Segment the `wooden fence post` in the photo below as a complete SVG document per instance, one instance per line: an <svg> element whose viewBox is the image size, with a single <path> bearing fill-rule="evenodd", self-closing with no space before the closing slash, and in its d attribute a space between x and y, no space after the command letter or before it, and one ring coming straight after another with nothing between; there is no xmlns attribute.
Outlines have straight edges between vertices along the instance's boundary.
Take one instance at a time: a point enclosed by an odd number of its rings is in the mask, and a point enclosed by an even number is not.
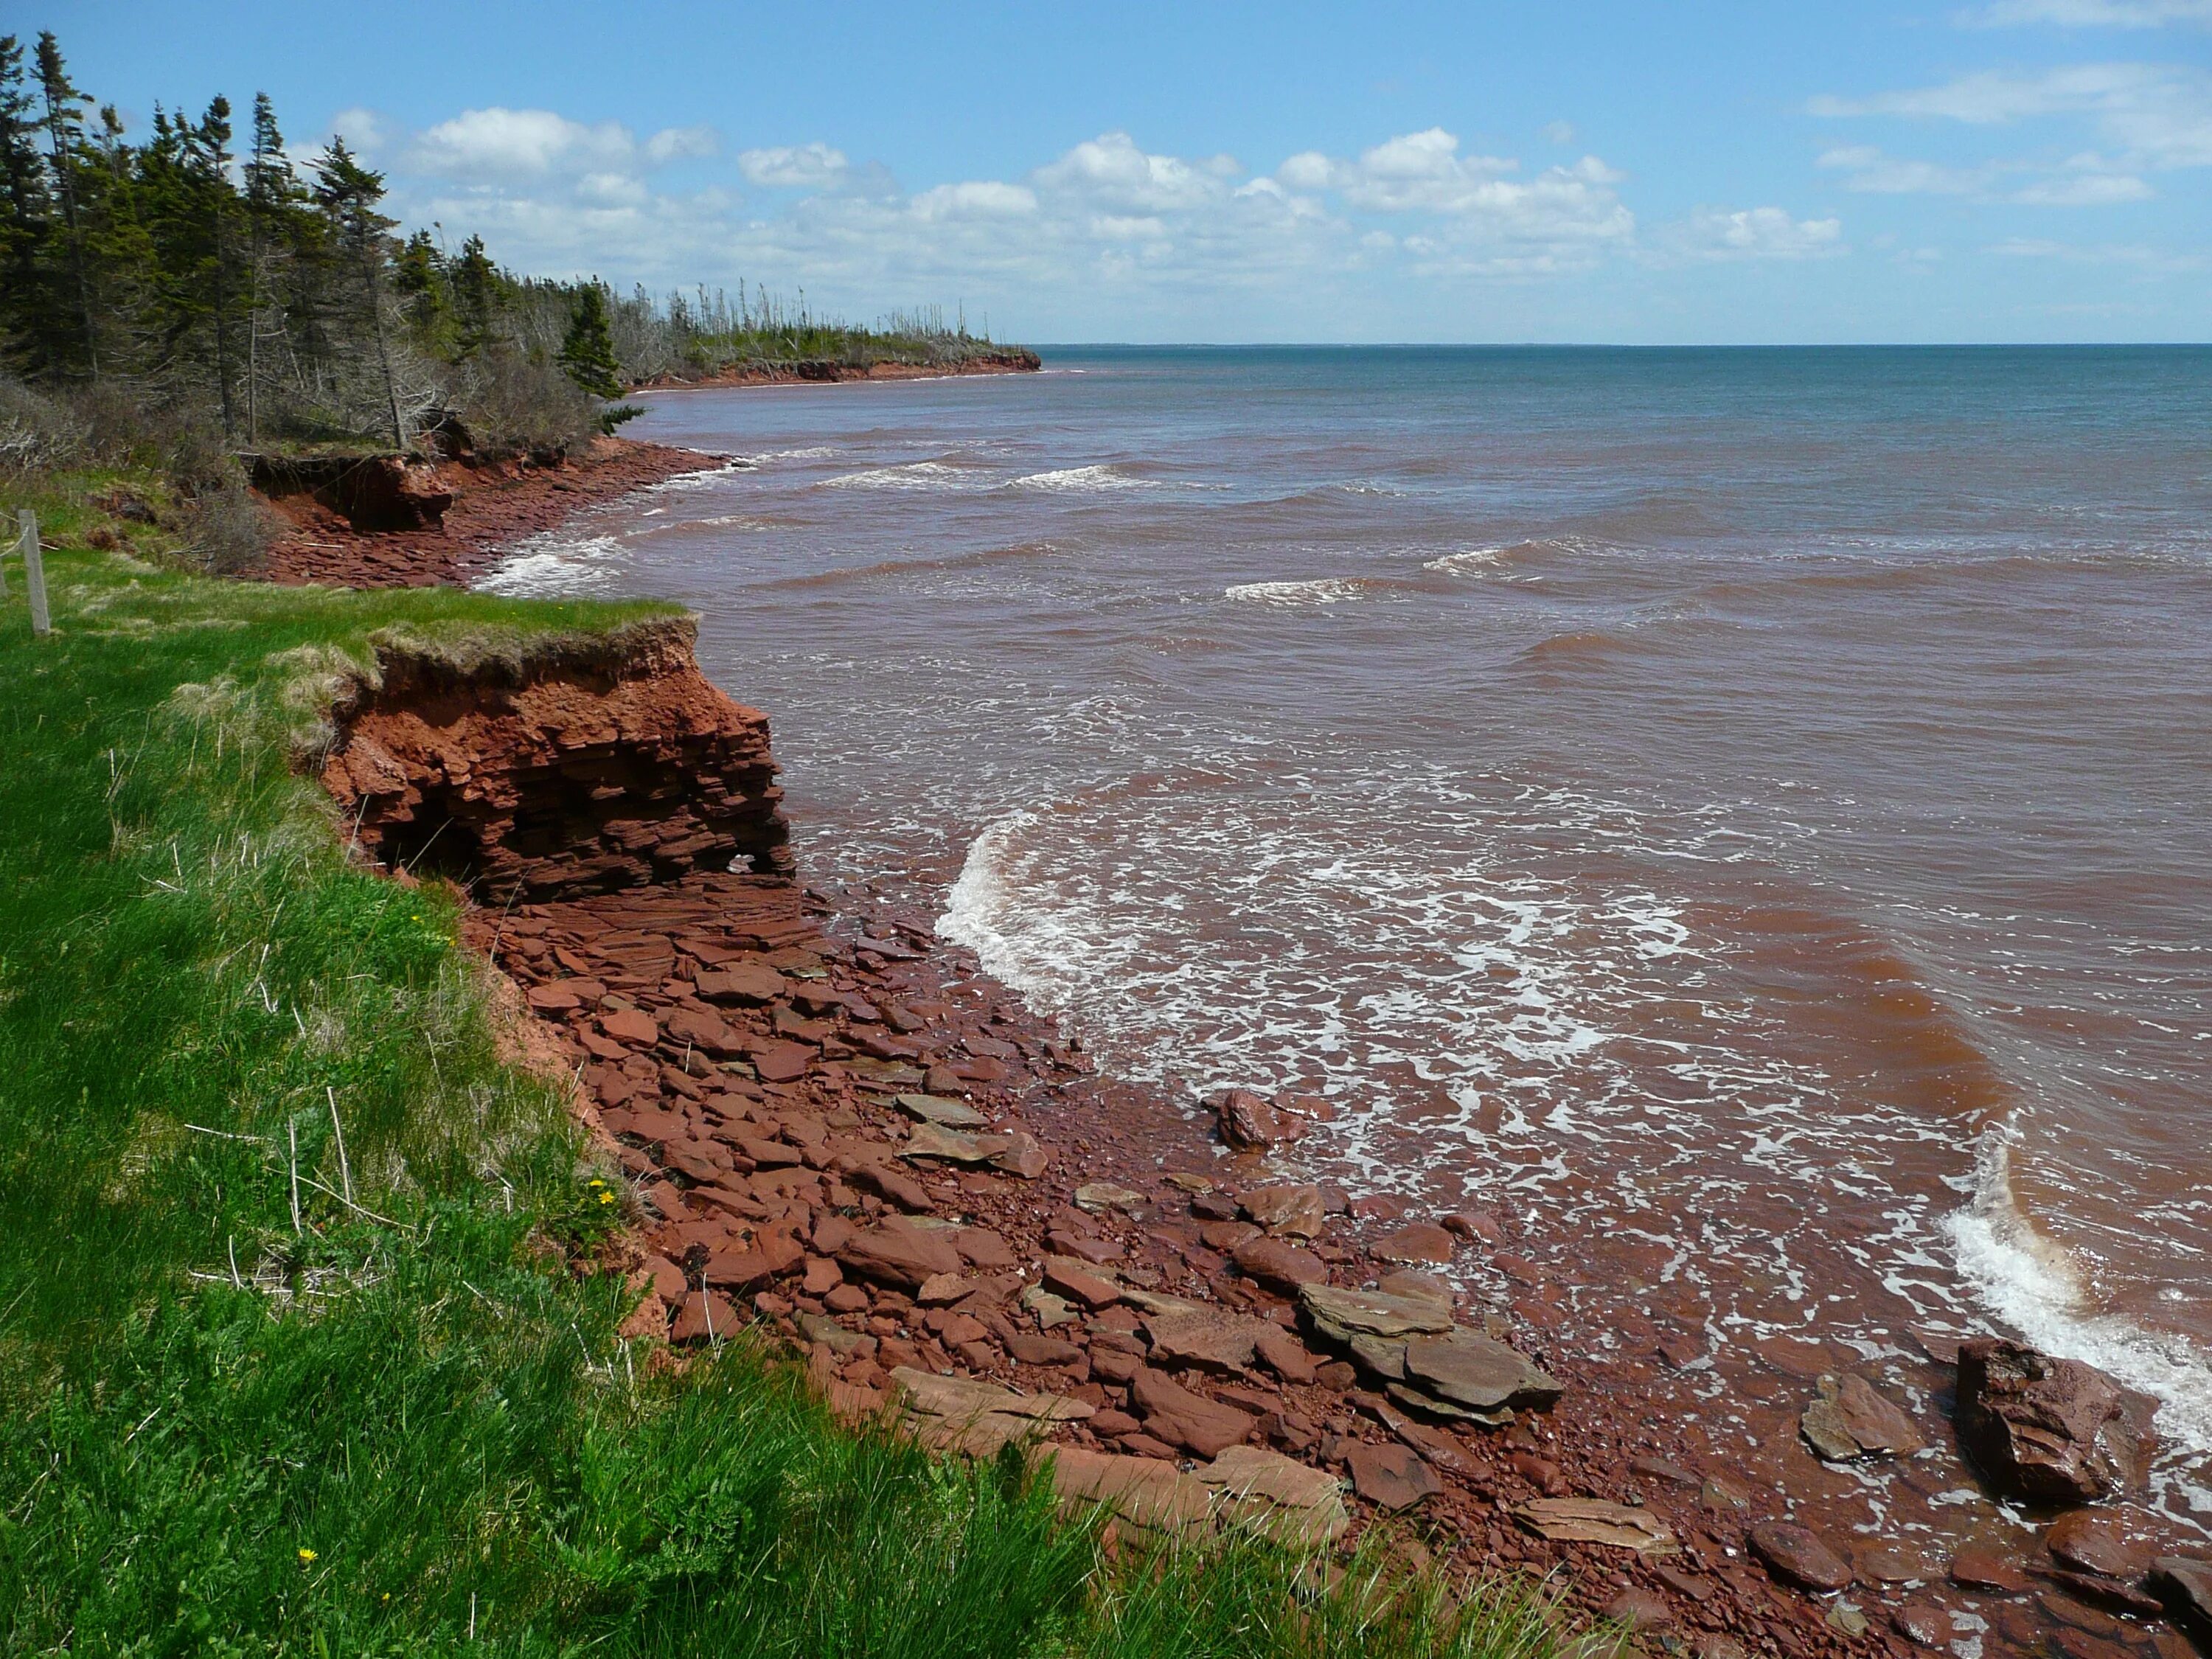
<svg viewBox="0 0 2212 1659"><path fill-rule="evenodd" d="M25 562L33 634L44 635L51 632L51 621L43 567L41 544L35 515L29 508L19 511L21 549Z"/></svg>

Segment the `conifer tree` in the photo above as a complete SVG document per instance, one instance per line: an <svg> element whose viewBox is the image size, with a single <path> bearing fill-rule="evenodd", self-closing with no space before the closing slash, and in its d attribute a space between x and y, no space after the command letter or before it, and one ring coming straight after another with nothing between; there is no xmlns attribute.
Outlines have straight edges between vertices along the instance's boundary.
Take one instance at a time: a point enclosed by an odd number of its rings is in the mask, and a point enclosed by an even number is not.
<svg viewBox="0 0 2212 1659"><path fill-rule="evenodd" d="M392 443L396 449L404 447L407 439L399 410L395 376L383 316L383 238L396 222L376 211L384 193L384 175L360 165L339 137L334 137L316 165L319 178L313 197L332 224L339 246L349 255L360 273L374 342L385 391Z"/></svg>
<svg viewBox="0 0 2212 1659"><path fill-rule="evenodd" d="M71 83L54 33L47 30L40 35L36 55L53 180L61 204L76 295L78 319L87 368L96 376L100 367L84 240L77 207L76 184L82 145L82 117L79 106L93 101Z"/></svg>
<svg viewBox="0 0 2212 1659"><path fill-rule="evenodd" d="M449 276L456 326L454 361L465 363L483 350L493 339L497 274L480 236L471 234L464 244L459 258L451 264Z"/></svg>
<svg viewBox="0 0 2212 1659"><path fill-rule="evenodd" d="M283 218L300 200L301 191L293 174L270 100L264 92L255 96L252 147L244 170L244 211L246 222L246 432L248 442L259 441L262 378L260 344L270 325L265 317L273 285L271 264L283 239ZM281 315L275 325L281 331Z"/></svg>
<svg viewBox="0 0 2212 1659"><path fill-rule="evenodd" d="M33 98L25 83L22 46L15 36L0 36L0 269L7 274L0 288L0 325L21 363L33 374L53 368L52 341L42 328L48 284L42 264L51 237L52 204L38 147L39 122Z"/></svg>
<svg viewBox="0 0 2212 1659"><path fill-rule="evenodd" d="M596 397L611 399L622 395L620 366L613 349L603 289L595 278L582 287L559 356L560 364L576 385Z"/></svg>

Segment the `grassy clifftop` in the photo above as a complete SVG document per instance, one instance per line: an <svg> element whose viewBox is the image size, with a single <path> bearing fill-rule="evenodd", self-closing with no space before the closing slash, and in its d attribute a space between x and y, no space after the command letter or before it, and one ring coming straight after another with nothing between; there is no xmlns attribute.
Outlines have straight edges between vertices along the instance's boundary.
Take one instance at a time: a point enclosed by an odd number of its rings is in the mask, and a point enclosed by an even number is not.
<svg viewBox="0 0 2212 1659"><path fill-rule="evenodd" d="M503 1060L486 970L457 945L453 902L349 865L343 824L295 765L337 672L367 659L379 629L432 641L602 633L655 613L654 607L518 604L444 590L370 593L234 585L67 544L48 553L56 632L30 636L19 566L0 610L0 1630L7 1651L376 1654L445 1651L1023 1656L1539 1655L1559 1650L1531 1602L1482 1595L1460 1617L1433 1581L1393 1572L1373 1548L1322 1592L1314 1563L1248 1540L1116 1565L1092 1521L1061 1516L1021 1463L941 1462L890 1435L838 1429L786 1369L745 1340L675 1369L620 1334L633 1296L600 1249L621 1211L552 1088ZM89 520L74 488L43 496L52 538L79 542Z"/></svg>

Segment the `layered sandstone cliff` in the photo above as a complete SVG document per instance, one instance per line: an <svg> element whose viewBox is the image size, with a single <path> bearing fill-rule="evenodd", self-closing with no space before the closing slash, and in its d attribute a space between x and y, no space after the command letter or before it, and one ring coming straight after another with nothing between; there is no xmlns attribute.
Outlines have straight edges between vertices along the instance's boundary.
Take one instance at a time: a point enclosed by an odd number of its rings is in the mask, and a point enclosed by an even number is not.
<svg viewBox="0 0 2212 1659"><path fill-rule="evenodd" d="M376 670L343 691L332 717L337 735L321 763L321 780L341 807L352 842L386 868L453 878L481 901L567 899L738 866L775 876L790 872L788 838L764 714L733 702L702 675L692 655L696 628L688 617L638 624L600 638L558 640L469 654L396 641L379 644Z"/></svg>

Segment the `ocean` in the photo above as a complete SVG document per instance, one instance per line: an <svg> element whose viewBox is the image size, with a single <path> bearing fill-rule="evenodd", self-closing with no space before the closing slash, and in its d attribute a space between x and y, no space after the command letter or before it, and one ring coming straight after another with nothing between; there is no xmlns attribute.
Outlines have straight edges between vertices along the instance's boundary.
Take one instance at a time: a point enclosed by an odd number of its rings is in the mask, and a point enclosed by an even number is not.
<svg viewBox="0 0 2212 1659"><path fill-rule="evenodd" d="M923 896L994 973L1069 1022L1109 1069L1193 1092L1234 1082L1326 1092L1342 1111L1306 1163L1358 1188L1504 1210L1662 1288L1717 1346L1809 1335L1878 1355L1919 1332L2005 1330L2101 1365L2163 1401L2160 1500L2174 1515L2212 1511L2212 349L1066 349L1039 375L650 395L628 434L742 458L600 509L520 548L483 584L505 592L660 595L701 612L702 665L732 696L770 711L806 875Z"/></svg>

